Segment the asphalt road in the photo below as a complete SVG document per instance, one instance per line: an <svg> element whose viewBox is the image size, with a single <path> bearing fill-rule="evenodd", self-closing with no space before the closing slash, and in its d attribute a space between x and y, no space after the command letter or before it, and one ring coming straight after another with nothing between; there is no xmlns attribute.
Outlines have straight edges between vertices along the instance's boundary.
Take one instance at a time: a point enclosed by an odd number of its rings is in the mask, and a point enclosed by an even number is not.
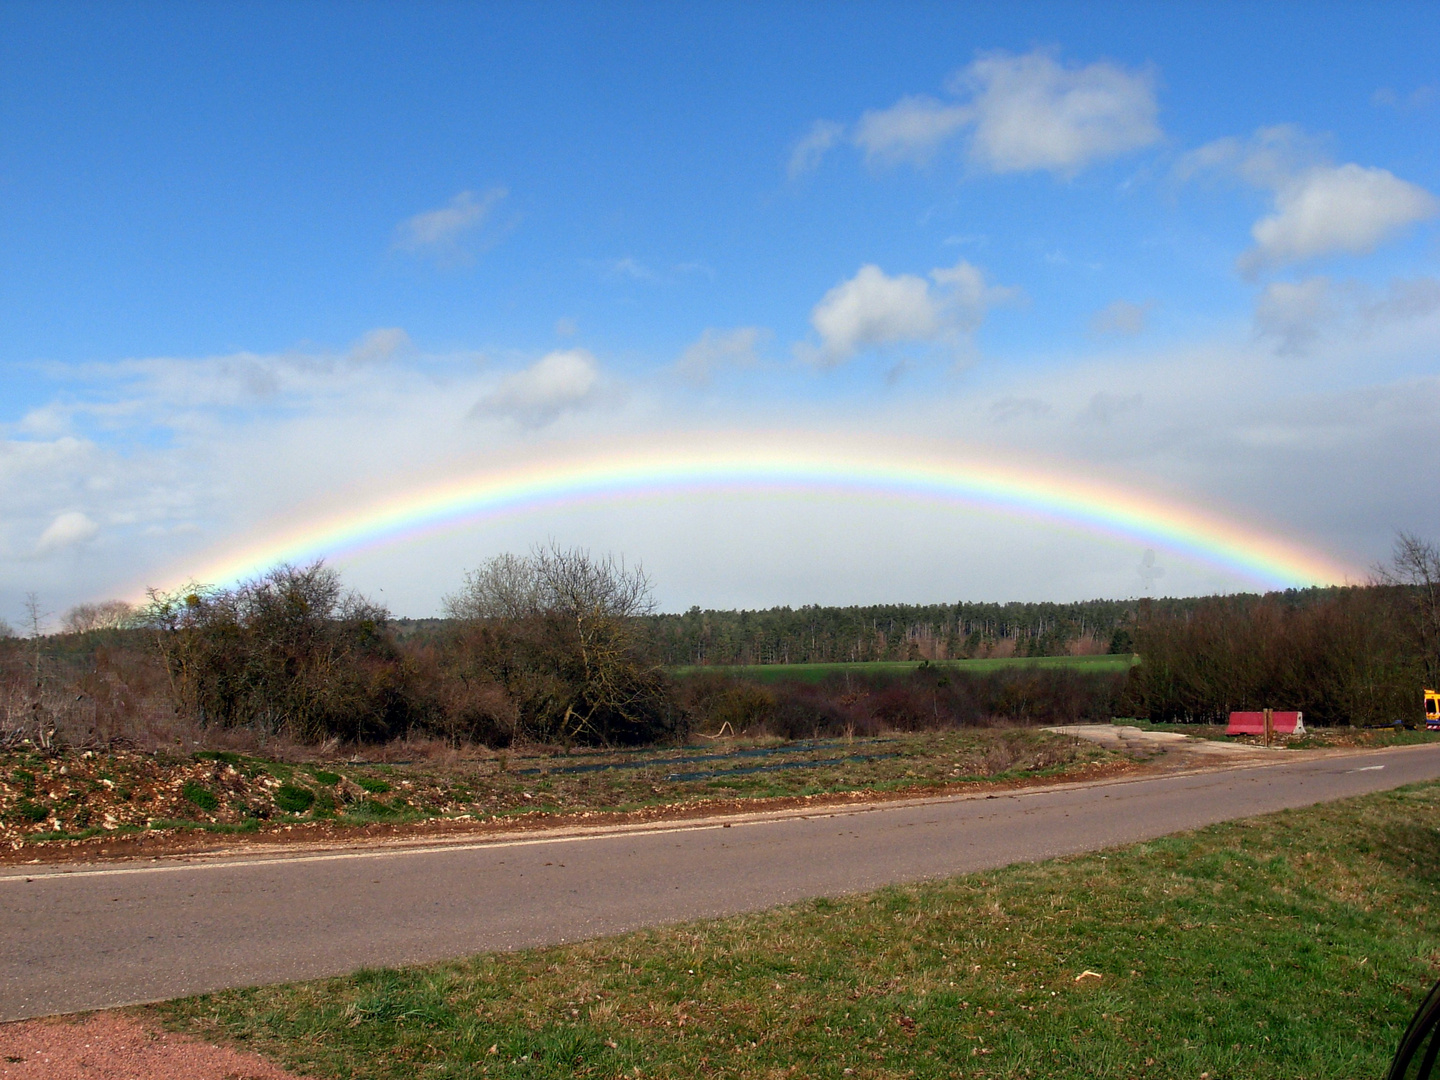
<svg viewBox="0 0 1440 1080"><path fill-rule="evenodd" d="M218 989L343 973L361 966L400 964L568 941L670 922L755 910L790 901L1105 848L1227 820L1440 778L1440 746L1359 753L1117 783L821 812L732 823L709 822L567 838L531 838L430 848L96 867L36 867L0 875L0 1020L136 1003Z"/></svg>

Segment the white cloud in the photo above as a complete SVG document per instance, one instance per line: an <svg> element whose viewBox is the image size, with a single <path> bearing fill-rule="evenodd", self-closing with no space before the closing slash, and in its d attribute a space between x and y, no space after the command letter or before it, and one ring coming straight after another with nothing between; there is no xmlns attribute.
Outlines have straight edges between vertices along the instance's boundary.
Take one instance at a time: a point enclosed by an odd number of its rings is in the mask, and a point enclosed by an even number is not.
<svg viewBox="0 0 1440 1080"><path fill-rule="evenodd" d="M1257 300L1254 319L1258 334L1279 339L1279 351L1288 354L1302 353L1316 337L1321 326L1332 318L1335 308L1334 288L1330 278L1316 277L1299 283L1275 282L1268 285Z"/></svg>
<svg viewBox="0 0 1440 1080"><path fill-rule="evenodd" d="M81 511L67 511L58 515L43 532L36 546L37 553L43 554L78 545L93 539L99 534L99 525Z"/></svg>
<svg viewBox="0 0 1440 1080"><path fill-rule="evenodd" d="M1440 280L1425 277L1392 280L1383 293L1357 281L1336 281L1321 275L1299 282L1273 282L1264 289L1256 303L1254 323L1257 336L1277 341L1277 351L1284 355L1307 355L1322 335L1344 342L1371 336L1386 327L1431 316L1440 311Z"/></svg>
<svg viewBox="0 0 1440 1080"><path fill-rule="evenodd" d="M812 126L809 132L797 142L792 150L787 171L792 180L817 167L824 156L842 137L845 129L843 125L832 121L817 120Z"/></svg>
<svg viewBox="0 0 1440 1080"><path fill-rule="evenodd" d="M1003 53L985 54L949 79L947 89L965 100L949 103L926 96L908 96L887 109L866 111L855 126L852 138L871 161L926 163L942 145L965 129L972 130L967 152L971 166L993 173L1048 171L1069 176L1095 161L1113 157L1156 143L1161 137L1153 75L1147 71L1129 71L1105 60L1085 66L1062 65L1050 51L1038 50L1019 56Z"/></svg>
<svg viewBox="0 0 1440 1080"><path fill-rule="evenodd" d="M394 359L396 355L408 351L414 346L407 332L400 328L379 328L367 332L350 349L349 358L352 363L361 364L384 363Z"/></svg>
<svg viewBox="0 0 1440 1080"><path fill-rule="evenodd" d="M951 80L952 89L968 89L974 94L975 131L970 148L971 161L996 173L1041 170L1070 174L1097 160L1117 156L1155 143L1163 136L1157 122L1158 110L1153 75L1147 71L1131 72L1104 60L1083 67L1061 66L1051 53L1039 50L1018 57L997 52L980 58Z"/></svg>
<svg viewBox="0 0 1440 1080"><path fill-rule="evenodd" d="M1091 332L1098 335L1113 335L1132 336L1137 335L1144 330L1149 311L1154 307L1153 302L1138 304L1122 299L1118 299L1096 313L1092 318L1090 324Z"/></svg>
<svg viewBox="0 0 1440 1080"><path fill-rule="evenodd" d="M392 364L350 365L341 350L309 358L250 356L247 362L277 371L282 407L236 408L227 394L208 391L216 359L152 361L142 383L122 369L59 397L114 405L115 422L134 425L103 441L0 439L0 613L15 622L24 590L36 589L51 610L176 581L214 564L214 550L282 535L296 523L348 513L453 477L584 456L624 440L659 462L710 433L752 453L759 429L778 429L793 446L897 446L916 436L965 439L980 460L1021 463L1051 453L1068 474L1128 484L1344 554L1361 566L1385 555L1392 525L1438 535L1440 509L1418 497L1440 473L1440 446L1425 436L1440 405L1440 380L1429 374L1440 346L1440 282L1419 279L1372 289L1351 306L1355 326L1375 325L1355 343L1320 336L1302 379L1269 341L1230 335L1144 351L1129 345L1112 357L1087 349L1072 362L979 365L959 381L925 371L883 397L870 385L828 384L812 395L787 392L813 382L776 368L705 396L667 395L667 380L627 396L623 411L583 408L543 429L465 421L472 402L496 393L502 377L466 358L402 357ZM1137 549L938 506L888 506L874 513L850 499L781 500L738 494L542 511L338 559L349 583L391 602L398 614L428 614L474 560L548 537L645 558L670 606L930 599L937 595L1056 598L1133 593ZM82 510L103 528L93 542L36 559L36 541L62 511ZM1159 548L1166 591L1243 587L1247 581L1206 572ZM783 539L801 534L817 538L798 555ZM944 290L932 275L918 274L933 297ZM153 439L155 418L175 431ZM606 402L603 369L594 402Z"/></svg>
<svg viewBox="0 0 1440 1080"><path fill-rule="evenodd" d="M855 276L830 289L811 312L811 322L821 341L820 347L800 346L797 354L818 366L829 367L843 363L860 351L909 343L959 343L963 336L977 328L990 307L1019 297L1017 289L987 285L982 270L963 260L953 267L932 270L929 280L909 273L890 277L874 264L863 265Z"/></svg>
<svg viewBox="0 0 1440 1080"><path fill-rule="evenodd" d="M1260 128L1248 140L1229 136L1215 140L1181 156L1175 167L1177 177L1186 182L1211 172L1232 173L1254 186L1276 189L1290 182L1298 173L1327 161L1324 139L1308 134L1296 126L1287 124Z"/></svg>
<svg viewBox="0 0 1440 1080"><path fill-rule="evenodd" d="M1251 230L1256 246L1240 258L1241 271L1251 273L1266 267L1305 261L1330 254L1364 255L1407 226L1435 216L1440 205L1430 193L1380 168L1347 165L1313 167L1276 190L1275 213L1258 221Z"/></svg>
<svg viewBox="0 0 1440 1080"><path fill-rule="evenodd" d="M554 420L563 413L583 406L594 399L600 384L600 369L595 357L585 349L552 351L529 367L507 377L493 390L481 398L474 408L474 414L508 417L528 426L541 426Z"/></svg>
<svg viewBox="0 0 1440 1080"><path fill-rule="evenodd" d="M1123 394L1107 391L1102 391L1093 394L1078 418L1083 422L1110 425L1118 416L1138 410L1143 404L1144 400L1142 393Z"/></svg>
<svg viewBox="0 0 1440 1080"><path fill-rule="evenodd" d="M1246 141L1227 136L1184 155L1175 172L1184 181L1213 170L1232 173L1251 185L1274 192L1274 211L1254 224L1251 231L1255 245L1237 259L1237 268L1249 277L1261 270L1306 261L1334 254L1365 255L1407 227L1440 214L1440 202L1423 188L1398 178L1385 169L1349 163L1335 166L1324 154L1322 141L1289 125L1261 129Z"/></svg>
<svg viewBox="0 0 1440 1080"><path fill-rule="evenodd" d="M1424 108L1433 102L1437 95L1437 87L1432 84L1418 86L1407 94L1400 94L1390 88L1378 88L1371 96L1371 103L1378 107L1385 107L1403 111L1410 111Z"/></svg>
<svg viewBox="0 0 1440 1080"><path fill-rule="evenodd" d="M1044 416L1051 412L1051 407L1046 401L1038 397L1018 397L1011 394L996 399L989 406L989 416L994 422L1003 423L1017 419L1031 419Z"/></svg>
<svg viewBox="0 0 1440 1080"><path fill-rule="evenodd" d="M725 367L753 367L757 362L756 349L771 337L770 331L764 328L751 326L725 330L707 328L697 340L685 349L676 364L676 371L688 380L698 383L708 381L717 369Z"/></svg>
<svg viewBox="0 0 1440 1080"><path fill-rule="evenodd" d="M479 227L487 218L493 209L508 194L505 188L493 188L478 195L469 190L460 192L446 206L416 214L397 227L394 247L415 254L428 254L444 259L451 259L463 254L460 244L462 237Z"/></svg>
<svg viewBox="0 0 1440 1080"><path fill-rule="evenodd" d="M906 97L887 109L866 111L855 126L853 141L865 151L868 160L890 163L905 161L922 164L929 160L937 148L972 120L971 110L962 106L945 104L924 95Z"/></svg>

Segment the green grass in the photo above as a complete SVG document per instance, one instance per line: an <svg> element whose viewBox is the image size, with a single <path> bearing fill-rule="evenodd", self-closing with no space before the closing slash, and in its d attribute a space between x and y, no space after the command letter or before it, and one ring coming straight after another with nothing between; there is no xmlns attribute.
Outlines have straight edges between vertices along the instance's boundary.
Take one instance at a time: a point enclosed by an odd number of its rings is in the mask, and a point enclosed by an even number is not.
<svg viewBox="0 0 1440 1080"><path fill-rule="evenodd" d="M193 781L186 781L182 787L182 794L185 799L197 807L209 813L219 809L220 801L217 795L213 792Z"/></svg>
<svg viewBox="0 0 1440 1080"><path fill-rule="evenodd" d="M310 809L316 798L315 793L307 788L291 783L282 783L274 794L274 801L277 808L288 813L303 813Z"/></svg>
<svg viewBox="0 0 1440 1080"><path fill-rule="evenodd" d="M950 1078L954 1077L1349 1078L1381 1076L1410 1013L1440 968L1440 784L1429 785L1258 818L1106 852L832 900L810 901L758 914L647 931L567 946L190 998L156 1007L160 1017L176 1028L248 1046L314 1077L374 1080L494 1077Z"/></svg>
<svg viewBox="0 0 1440 1080"><path fill-rule="evenodd" d="M934 669L949 669L981 673L1009 668L1042 667L1067 668L1087 672L1124 672L1138 660L1132 655L1103 655L989 658L933 662L883 661L848 663L764 664L760 665L688 665L669 669L678 677L706 674L724 674L737 676L763 683L786 681L818 683L833 675L849 673L863 675L902 675L912 673L925 664Z"/></svg>

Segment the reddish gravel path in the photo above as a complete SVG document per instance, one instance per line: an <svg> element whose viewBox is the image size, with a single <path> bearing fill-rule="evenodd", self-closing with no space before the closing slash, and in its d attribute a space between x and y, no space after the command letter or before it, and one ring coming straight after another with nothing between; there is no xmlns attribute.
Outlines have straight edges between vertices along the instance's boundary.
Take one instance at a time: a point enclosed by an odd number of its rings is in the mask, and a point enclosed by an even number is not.
<svg viewBox="0 0 1440 1080"><path fill-rule="evenodd" d="M247 1080L305 1080L255 1055L208 1044L185 1035L164 1032L147 1026L131 1015L113 1012L95 1013L80 1021L34 1020L0 1025L0 1080Z"/></svg>

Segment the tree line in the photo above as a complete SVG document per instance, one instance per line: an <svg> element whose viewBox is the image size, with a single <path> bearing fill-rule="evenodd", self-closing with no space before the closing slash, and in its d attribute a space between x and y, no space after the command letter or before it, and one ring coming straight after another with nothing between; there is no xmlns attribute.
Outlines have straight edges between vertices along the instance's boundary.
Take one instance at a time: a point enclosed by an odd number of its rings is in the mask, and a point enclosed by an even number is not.
<svg viewBox="0 0 1440 1080"><path fill-rule="evenodd" d="M1392 558L1367 585L1296 594L1202 598L1183 610L1141 603L1136 612L1134 639L1140 661L1131 672L1125 704L1133 713L1159 721L1220 722L1232 711L1271 708L1304 711L1308 722L1370 726L1419 721L1423 687L1440 688L1440 548L1418 537L1402 534L1396 540Z"/></svg>
<svg viewBox="0 0 1440 1080"><path fill-rule="evenodd" d="M1183 615L1195 610L1203 601L1193 598L1167 598L1155 600L1096 600L1068 603L994 603L958 602L954 604L778 607L765 610L703 610L695 606L681 614L654 614L642 620L650 648L666 665L683 666L930 660L1132 652L1134 630L1142 604L1153 613ZM1289 604L1310 604L1325 599L1334 589L1305 589L1283 594Z"/></svg>
<svg viewBox="0 0 1440 1080"><path fill-rule="evenodd" d="M1203 598L1039 604L775 608L769 611L656 613L648 575L618 559L552 546L491 559L465 575L437 621L395 621L383 606L354 592L327 565L281 566L238 586L154 592L141 610L112 603L73 609L62 634L43 636L34 602L29 637L0 639L0 742L161 743L248 738L362 744L412 736L502 746L518 740L557 746L635 745L685 737L694 728L791 736L995 722L1066 722L1122 715L1186 721L1220 720L1232 709L1301 708L1312 722L1377 724L1418 717L1421 685L1440 684L1440 554L1430 543L1402 535L1391 562L1366 586ZM1139 654L1128 675L1019 669L981 674L943 665L954 657L1108 651ZM842 672L816 683L788 680L762 686L728 669L728 664L922 660L921 669L899 674Z"/></svg>

